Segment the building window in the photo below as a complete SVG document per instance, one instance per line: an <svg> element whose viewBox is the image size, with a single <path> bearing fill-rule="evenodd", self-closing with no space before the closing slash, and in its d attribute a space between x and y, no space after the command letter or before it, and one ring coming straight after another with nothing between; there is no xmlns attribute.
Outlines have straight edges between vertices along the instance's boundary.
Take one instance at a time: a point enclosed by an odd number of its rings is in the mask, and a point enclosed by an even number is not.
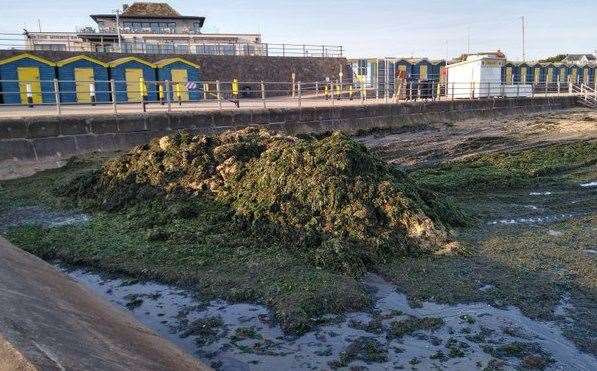
<svg viewBox="0 0 597 371"><path fill-rule="evenodd" d="M180 45L176 45L176 53L181 54L189 54L189 46L184 44L178 44Z"/></svg>
<svg viewBox="0 0 597 371"><path fill-rule="evenodd" d="M171 43L167 43L163 45L162 46L162 53L167 54L173 54L175 50L175 48L173 44Z"/></svg>
<svg viewBox="0 0 597 371"><path fill-rule="evenodd" d="M36 50L41 50L60 51L66 51L66 45L64 44L38 44L34 46L35 51Z"/></svg>
<svg viewBox="0 0 597 371"><path fill-rule="evenodd" d="M193 31L199 33L201 30L201 23L199 22L194 22L193 25Z"/></svg>
<svg viewBox="0 0 597 371"><path fill-rule="evenodd" d="M158 54L159 52L159 45L155 44L149 44L149 43L145 45L146 52L149 53L154 54Z"/></svg>

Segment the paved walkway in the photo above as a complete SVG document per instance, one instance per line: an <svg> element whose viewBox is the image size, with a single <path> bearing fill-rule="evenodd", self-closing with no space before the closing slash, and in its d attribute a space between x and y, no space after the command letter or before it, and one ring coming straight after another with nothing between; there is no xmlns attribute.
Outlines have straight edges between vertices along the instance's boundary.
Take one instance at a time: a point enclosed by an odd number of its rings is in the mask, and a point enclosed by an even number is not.
<svg viewBox="0 0 597 371"><path fill-rule="evenodd" d="M375 98L373 94L364 101L355 96L351 101L346 95L340 99L326 99L321 95L310 94L299 99L285 96L268 98L264 101L258 98L241 98L238 109L232 101L222 100L221 107L216 100L206 100L198 102L185 102L180 105L176 103L171 103L170 110L174 112L181 111L213 111L221 109L231 110L244 109L279 108L304 107L361 106L385 103L394 103L393 98ZM22 105L14 106L0 105L0 118L21 117L54 116L58 115L58 108L51 103L30 108ZM114 114L114 106L110 103L102 103L94 106L87 104L79 104L61 105L60 113L64 115ZM116 107L116 112L126 114L143 113L142 103L118 103ZM152 103L147 103L146 112L164 112L168 110L168 104ZM555 97L569 94L550 93L546 96ZM540 94L536 96L545 98L546 94ZM442 96L440 100L450 100ZM402 100L397 103L410 102Z"/></svg>
<svg viewBox="0 0 597 371"><path fill-rule="evenodd" d="M186 354L139 323L130 315L101 299L42 260L15 247L0 237L0 370L209 370L201 362Z"/></svg>

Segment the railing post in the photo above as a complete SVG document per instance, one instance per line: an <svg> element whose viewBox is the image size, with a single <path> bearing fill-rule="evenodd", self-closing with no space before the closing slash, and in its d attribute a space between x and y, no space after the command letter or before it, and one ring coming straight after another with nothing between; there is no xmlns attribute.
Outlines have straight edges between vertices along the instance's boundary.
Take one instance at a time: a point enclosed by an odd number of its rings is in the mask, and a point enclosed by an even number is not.
<svg viewBox="0 0 597 371"><path fill-rule="evenodd" d="M112 99L113 113L116 114L117 114L116 94L115 82L114 79L111 79L110 82L111 97Z"/></svg>
<svg viewBox="0 0 597 371"><path fill-rule="evenodd" d="M282 56L285 56L285 44L282 44Z"/></svg>
<svg viewBox="0 0 597 371"><path fill-rule="evenodd" d="M296 84L295 82L296 78L296 74L294 73L292 73L291 78L292 82L291 93L291 97L294 98L295 98L295 88Z"/></svg>
<svg viewBox="0 0 597 371"><path fill-rule="evenodd" d="M300 110L302 103L301 83L300 80L297 84L298 102L298 106Z"/></svg>
<svg viewBox="0 0 597 371"><path fill-rule="evenodd" d="M315 83L315 96L318 96L319 90L319 83L317 80Z"/></svg>
<svg viewBox="0 0 597 371"><path fill-rule="evenodd" d="M28 105L29 108L31 108L34 106L33 103L33 96L32 87L30 83L27 83L26 86L26 93Z"/></svg>
<svg viewBox="0 0 597 371"><path fill-rule="evenodd" d="M431 85L431 97L432 101L435 101L435 81L432 80Z"/></svg>
<svg viewBox="0 0 597 371"><path fill-rule="evenodd" d="M167 108L167 112L171 112L171 106L172 100L171 93L172 91L171 86L171 82L168 80L165 81L166 89L166 94Z"/></svg>
<svg viewBox="0 0 597 371"><path fill-rule="evenodd" d="M95 84L92 82L90 82L89 87L90 95L90 99L92 106L95 106L96 104L96 99Z"/></svg>
<svg viewBox="0 0 597 371"><path fill-rule="evenodd" d="M217 96L218 104L219 109L222 109L221 92L220 86L220 82L218 79L216 82L216 92Z"/></svg>
<svg viewBox="0 0 597 371"><path fill-rule="evenodd" d="M58 79L54 79L53 81L54 89L54 95L56 104L57 114L57 115L61 115L61 104L60 99L59 86Z"/></svg>
<svg viewBox="0 0 597 371"><path fill-rule="evenodd" d="M379 98L379 76L377 76L375 83L375 97L377 101Z"/></svg>
<svg viewBox="0 0 597 371"><path fill-rule="evenodd" d="M263 108L267 108L266 105L266 98L265 85L264 81L261 81L261 97L263 105Z"/></svg>

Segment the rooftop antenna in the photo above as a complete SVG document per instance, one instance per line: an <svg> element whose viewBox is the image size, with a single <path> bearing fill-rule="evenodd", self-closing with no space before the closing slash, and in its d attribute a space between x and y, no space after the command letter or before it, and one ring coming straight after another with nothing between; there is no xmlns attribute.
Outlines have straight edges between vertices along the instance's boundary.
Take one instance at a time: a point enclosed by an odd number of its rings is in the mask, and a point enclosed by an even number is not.
<svg viewBox="0 0 597 371"><path fill-rule="evenodd" d="M525 39L525 16L523 16L521 17L522 27L522 60L523 62L526 61Z"/></svg>
<svg viewBox="0 0 597 371"><path fill-rule="evenodd" d="M470 54L470 26L467 26L467 54Z"/></svg>

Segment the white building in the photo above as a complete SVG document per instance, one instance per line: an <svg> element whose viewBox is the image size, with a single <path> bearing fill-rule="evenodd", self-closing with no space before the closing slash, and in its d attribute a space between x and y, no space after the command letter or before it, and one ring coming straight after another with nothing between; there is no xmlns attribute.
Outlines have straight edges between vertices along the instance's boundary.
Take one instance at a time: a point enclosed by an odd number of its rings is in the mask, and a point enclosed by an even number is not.
<svg viewBox="0 0 597 371"><path fill-rule="evenodd" d="M129 6L124 4L122 12L107 14L95 14L90 16L97 23L97 28L87 27L76 32L25 32L27 47L34 50L49 50L146 53L167 54L190 54L261 55L265 53L260 34L205 34L201 32L206 17L198 16L182 16L166 3L150 3L136 2Z"/></svg>
<svg viewBox="0 0 597 371"><path fill-rule="evenodd" d="M532 95L532 85L524 84L504 84L502 81L502 70L506 62L506 58L500 51L493 53L487 53L469 54L464 56L461 61L447 65L447 88L446 95L451 98L479 98L505 96L528 96Z"/></svg>

